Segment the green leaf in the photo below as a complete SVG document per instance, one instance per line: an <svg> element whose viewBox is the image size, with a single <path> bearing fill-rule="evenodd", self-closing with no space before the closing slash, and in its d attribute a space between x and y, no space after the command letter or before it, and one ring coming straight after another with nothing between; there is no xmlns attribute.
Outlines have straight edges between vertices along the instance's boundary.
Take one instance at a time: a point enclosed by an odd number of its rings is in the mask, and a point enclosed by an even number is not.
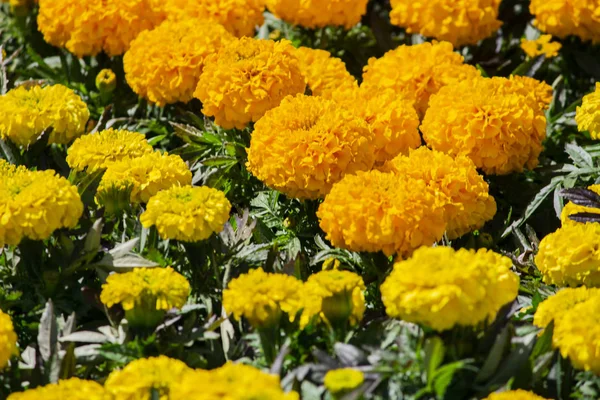
<svg viewBox="0 0 600 400"><path fill-rule="evenodd" d="M491 378L501 362L506 349L510 343L510 334L508 325L507 324L497 336L491 349L475 380L477 382L484 382Z"/></svg>
<svg viewBox="0 0 600 400"><path fill-rule="evenodd" d="M427 375L428 383L431 384L435 375L437 368L442 364L445 354L445 347L441 337L435 336L426 341L425 346L425 355L424 359L427 370Z"/></svg>
<svg viewBox="0 0 600 400"><path fill-rule="evenodd" d="M569 156L573 161L575 165L581 168L593 168L594 164L592 156L583 148L575 144L570 143L565 146L565 150Z"/></svg>
<svg viewBox="0 0 600 400"><path fill-rule="evenodd" d="M439 398L444 397L449 385L450 385L456 372L463 368L465 364L463 361L458 361L453 363L445 365L437 370L433 379L433 387L434 391Z"/></svg>

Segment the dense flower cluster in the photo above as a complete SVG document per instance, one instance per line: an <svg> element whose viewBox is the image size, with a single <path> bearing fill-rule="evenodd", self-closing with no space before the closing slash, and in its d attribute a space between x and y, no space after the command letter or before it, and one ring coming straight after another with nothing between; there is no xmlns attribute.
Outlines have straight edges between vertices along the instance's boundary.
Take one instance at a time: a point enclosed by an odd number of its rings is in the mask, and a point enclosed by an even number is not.
<svg viewBox="0 0 600 400"><path fill-rule="evenodd" d="M521 39L521 47L527 55L528 57L533 58L543 55L547 58L557 57L559 51L562 47L561 42L552 42L552 35L542 35L537 39L533 40Z"/></svg>
<svg viewBox="0 0 600 400"><path fill-rule="evenodd" d="M570 216L575 214L582 213L587 213L600 214L600 209L596 208L583 206L575 204L576 203L568 202L564 207L560 215L562 226L569 225L577 224L579 223L571 219L570 220ZM587 189L592 191L600 195L600 185L590 185Z"/></svg>
<svg viewBox="0 0 600 400"><path fill-rule="evenodd" d="M0 370L6 367L11 357L17 353L17 337L15 333L12 321L9 315L6 314L0 310Z"/></svg>
<svg viewBox="0 0 600 400"><path fill-rule="evenodd" d="M145 154L152 153L152 146L148 143L144 134L125 130L117 130L110 128L94 134L85 135L75 140L73 144L69 147L66 161L72 169L79 171L87 170L88 173L107 168L111 163L122 160L140 157Z"/></svg>
<svg viewBox="0 0 600 400"><path fill-rule="evenodd" d="M350 368L342 368L344 369L329 370L324 377L324 386L332 393L337 394L352 391L364 383L364 374L358 370Z"/></svg>
<svg viewBox="0 0 600 400"><path fill-rule="evenodd" d="M130 43L142 31L152 29L164 19L160 0L114 0L109 2L103 1L71 0L39 0L38 26L46 41L55 46L67 48L70 52L79 57L98 54L103 51L110 56L122 55L128 48Z"/></svg>
<svg viewBox="0 0 600 400"><path fill-rule="evenodd" d="M356 251L383 252L387 255L398 253L406 255L422 245L431 245L442 237L445 230L444 207L444 199L423 181L409 179L390 173L375 171L361 172L354 175L348 175L335 185L319 208L317 215L320 221L320 226L334 246Z"/></svg>
<svg viewBox="0 0 600 400"><path fill-rule="evenodd" d="M300 65L301 72L305 76L308 87L314 96L323 96L327 97L334 91L344 88L352 89L357 87L356 79L348 72L344 63L340 58L332 57L331 53L325 50L313 49L306 47L299 47L296 52Z"/></svg>
<svg viewBox="0 0 600 400"><path fill-rule="evenodd" d="M578 304L585 302L594 297L600 296L600 289L592 288L581 287L577 288L566 288L561 290L554 295L549 297L539 304L534 316L534 325L544 329L547 326L553 321L557 323Z"/></svg>
<svg viewBox="0 0 600 400"><path fill-rule="evenodd" d="M463 326L475 326L483 322L493 320L500 308L516 298L519 286L519 278L511 271L512 263L509 258L485 249L477 251L464 249L457 250L447 247L424 247L414 252L411 259L396 262L392 272L381 287L382 299L389 316L403 319L407 321L426 325L438 331L446 330L458 325Z"/></svg>
<svg viewBox="0 0 600 400"><path fill-rule="evenodd" d="M391 23L406 28L408 33L415 33L449 42L456 46L460 46L468 44L475 44L479 41L488 37L497 31L502 24L498 18L500 4L501 0L391 0L392 10L390 14Z"/></svg>
<svg viewBox="0 0 600 400"><path fill-rule="evenodd" d="M563 38L572 35L579 36L582 40L586 41L590 40L596 43L600 42L600 20L598 17L599 6L596 0L531 0L530 7L530 11L535 17L534 24L538 29L549 34Z"/></svg>
<svg viewBox="0 0 600 400"><path fill-rule="evenodd" d="M21 146L28 146L36 141L45 130L52 128L48 139L48 143L66 144L83 133L90 115L87 106L80 97L67 87L60 85L55 85L46 87L36 86L30 87L21 86L9 91L6 95L0 96L0 138L8 138L14 143Z"/></svg>
<svg viewBox="0 0 600 400"><path fill-rule="evenodd" d="M273 273L265 273L261 267L240 276L230 282L228 287L223 293L223 306L228 313L233 313L236 319L246 318L254 328L265 328L276 326L282 317L282 313L286 313L291 321L295 319L297 312L302 308L302 282L289 275Z"/></svg>
<svg viewBox="0 0 600 400"><path fill-rule="evenodd" d="M542 397L535 394L535 393L519 389L515 390L501 392L491 393L485 400L549 400Z"/></svg>
<svg viewBox="0 0 600 400"><path fill-rule="evenodd" d="M544 237L540 243L538 253L535 258L535 263L542 274L544 282L561 286L578 286L582 284L589 286L600 286L600 280L600 235L600 224L590 223L585 224L577 223L563 226L556 231Z"/></svg>
<svg viewBox="0 0 600 400"><path fill-rule="evenodd" d="M72 185L64 178L57 175L54 170L38 171L29 171L23 166L16 168L0 158L0 171L2 175L0 182L0 248L6 244L17 245L24 238L39 240L47 239L55 230L66 227L75 228L83 212L83 206L76 187Z"/></svg>
<svg viewBox="0 0 600 400"><path fill-rule="evenodd" d="M94 381L82 380L78 378L72 378L65 380L60 380L56 383L51 384L22 392L14 393L8 396L8 400L63 400L67 399L72 400L113 400L101 385Z"/></svg>
<svg viewBox="0 0 600 400"><path fill-rule="evenodd" d="M192 19L187 19L182 21L166 21L153 30L143 32L133 41L123 60L127 81L135 93L160 106L177 102L187 102L192 99L202 71L206 57L218 51L222 44L232 41L233 37L222 26L216 23Z"/></svg>
<svg viewBox="0 0 600 400"><path fill-rule="evenodd" d="M216 124L226 129L236 128L242 129L251 121L256 122L269 110L278 106L286 96L305 92L306 84L295 50L288 41L276 41L242 38L223 45L218 53L206 58L204 68L194 95L203 102L202 112L208 116L214 116Z"/></svg>
<svg viewBox="0 0 600 400"><path fill-rule="evenodd" d="M575 117L579 131L588 131L593 139L600 139L600 82L597 81L595 91L583 97L582 104L576 111L576 117Z"/></svg>
<svg viewBox="0 0 600 400"><path fill-rule="evenodd" d="M329 192L333 184L339 181L344 175L358 171L371 169L375 161L372 148L373 134L364 120L339 106L335 102L319 97L299 95L284 99L280 106L271 110L260 120L256 123L248 153L248 169L259 179L267 185L292 197L314 199L322 197Z"/></svg>
<svg viewBox="0 0 600 400"><path fill-rule="evenodd" d="M348 29L359 23L361 18L366 12L368 0L266 0L266 4L269 10L278 17L292 24L310 28L324 27L329 25L342 26Z"/></svg>
<svg viewBox="0 0 600 400"><path fill-rule="evenodd" d="M482 227L485 223L493 218L496 212L496 203L494 199L489 193L489 187L481 175L479 175L474 164L468 157L460 156L453 158L443 153L423 147L411 152L409 156L399 156L386 164L381 170L392 172L400 176L423 181L431 188L445 197L444 201L445 217L447 224L447 234L450 239L455 239L469 232Z"/></svg>

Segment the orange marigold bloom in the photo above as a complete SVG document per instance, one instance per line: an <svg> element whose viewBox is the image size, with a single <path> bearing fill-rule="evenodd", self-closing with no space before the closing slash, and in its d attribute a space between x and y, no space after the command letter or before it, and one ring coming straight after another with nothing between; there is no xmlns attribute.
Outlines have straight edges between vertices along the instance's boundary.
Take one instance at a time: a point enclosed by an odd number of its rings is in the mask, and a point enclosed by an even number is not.
<svg viewBox="0 0 600 400"><path fill-rule="evenodd" d="M308 28L313 28L324 27L329 25L342 26L348 29L359 23L361 18L366 12L368 0L266 0L266 4L269 10L279 18L295 25L299 25Z"/></svg>
<svg viewBox="0 0 600 400"><path fill-rule="evenodd" d="M586 41L590 40L596 43L600 42L600 18L597 17L600 10L600 4L595 0L531 0L530 5L530 12L535 16L534 25L543 32L562 38L572 35L579 36L582 40Z"/></svg>
<svg viewBox="0 0 600 400"><path fill-rule="evenodd" d="M344 63L341 59L332 56L330 52L318 49L313 49L306 47L299 47L296 54L300 62L300 67L303 74L306 78L308 86L314 96L328 96L332 92L341 88L346 88L351 89L357 87L356 79L348 72Z"/></svg>

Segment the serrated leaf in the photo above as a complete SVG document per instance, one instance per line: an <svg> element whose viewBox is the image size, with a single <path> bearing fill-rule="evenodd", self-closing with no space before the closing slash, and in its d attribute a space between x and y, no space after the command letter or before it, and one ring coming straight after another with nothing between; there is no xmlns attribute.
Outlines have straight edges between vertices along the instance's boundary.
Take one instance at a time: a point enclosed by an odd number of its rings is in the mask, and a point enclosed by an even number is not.
<svg viewBox="0 0 600 400"><path fill-rule="evenodd" d="M577 166L584 168L593 168L594 166L593 159L591 155L584 149L578 145L569 143L565 146L565 150L569 156Z"/></svg>

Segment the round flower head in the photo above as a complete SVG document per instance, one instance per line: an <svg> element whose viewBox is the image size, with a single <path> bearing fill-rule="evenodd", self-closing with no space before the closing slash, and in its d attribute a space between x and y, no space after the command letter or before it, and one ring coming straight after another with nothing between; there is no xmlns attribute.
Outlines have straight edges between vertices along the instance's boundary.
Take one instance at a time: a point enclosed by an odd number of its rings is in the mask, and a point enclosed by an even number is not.
<svg viewBox="0 0 600 400"><path fill-rule="evenodd" d="M510 259L483 248L478 251L463 249L457 251L448 247L424 247L414 252L411 259L396 262L393 271L381 286L382 299L389 316L428 326L438 331L448 330L456 326L475 326L483 322L493 320L501 307L515 299L518 293L519 279L511 270L512 264Z"/></svg>
<svg viewBox="0 0 600 400"><path fill-rule="evenodd" d="M401 176L424 181L428 187L445 196L444 202L445 216L447 223L447 235L452 240L474 230L482 228L485 223L493 218L496 212L496 203L494 199L489 193L489 187L485 180L478 173L474 164L468 157L460 156L453 158L443 153L423 147L411 152L409 156L399 156L386 164L381 170L391 172Z"/></svg>
<svg viewBox="0 0 600 400"><path fill-rule="evenodd" d="M423 245L430 245L441 239L446 228L444 216L444 198L424 182L374 170L369 172L360 172L354 175L348 175L336 184L320 206L317 213L321 228L327 235L327 239L336 247L340 247L359 252L364 251L375 252L382 251L389 256L397 253L408 255L415 249Z"/></svg>
<svg viewBox="0 0 600 400"><path fill-rule="evenodd" d="M324 27L329 25L340 26L344 26L347 30L359 23L362 17L366 12L368 0L266 0L267 7L274 15L283 20L292 24L302 26L308 28L315 28Z"/></svg>
<svg viewBox="0 0 600 400"><path fill-rule="evenodd" d="M277 42L247 38L242 38L223 45L217 54L210 55L207 59L194 96L201 100L203 104L202 112L208 116L214 116L216 124L226 129L236 128L242 129L250 122L256 122L269 110L279 105L285 96L304 93L306 85L295 50L288 41Z"/></svg>
<svg viewBox="0 0 600 400"><path fill-rule="evenodd" d="M557 56L559 51L562 47L562 44L559 42L552 42L552 35L541 35L538 39L532 40L521 39L521 47L528 57L533 58L543 55L547 58L552 58Z"/></svg>
<svg viewBox="0 0 600 400"><path fill-rule="evenodd" d="M453 46L447 42L434 42L409 46L403 45L387 53L379 59L371 58L364 70L362 87L368 91L377 91L384 88L393 89L396 93L414 101L414 105L421 118L427 109L430 96L436 93L444 86L481 75L475 67L463 63L464 59L461 55L453 51Z"/></svg>
<svg viewBox="0 0 600 400"><path fill-rule="evenodd" d="M145 211L140 217L140 221L145 228L155 226L163 239L175 239L188 242L200 241L208 238L214 233L220 232L229 218L231 206L224 193L218 190L206 187L193 187L189 186L175 187L162 191L150 198Z"/></svg>
<svg viewBox="0 0 600 400"><path fill-rule="evenodd" d="M7 366L9 361L11 357L17 353L17 337L15 333L11 318L0 310L0 370Z"/></svg>
<svg viewBox="0 0 600 400"><path fill-rule="evenodd" d="M575 214L582 213L587 213L600 214L600 209L596 208L583 206L575 204L576 203L568 202L564 207L560 215L562 226L580 224L580 222L577 222L571 219L570 216ZM600 185L590 185L587 189L592 191L600 195Z"/></svg>
<svg viewBox="0 0 600 400"><path fill-rule="evenodd" d="M232 313L236 319L246 318L254 328L260 329L272 327L279 323L282 313L286 313L292 322L295 318L296 314L301 308L301 298L302 282L289 275L273 273L265 273L261 267L240 276L229 283L228 287L223 293L223 306L228 313Z"/></svg>
<svg viewBox="0 0 600 400"><path fill-rule="evenodd" d="M74 54L79 57L96 55L103 51L110 56L122 55L128 48L130 43L142 31L151 29L163 20L164 16L159 6L161 2L157 0L115 0L109 1L67 0L39 0L38 26L46 41L55 46L64 47Z"/></svg>
<svg viewBox="0 0 600 400"><path fill-rule="evenodd" d="M352 89L356 88L358 85L355 78L348 72L344 63L341 59L332 56L330 52L318 49L313 49L306 47L299 47L296 52L299 61L302 74L306 77L308 87L311 91L313 96L328 96L332 92L343 88Z"/></svg>
<svg viewBox="0 0 600 400"><path fill-rule="evenodd" d="M66 380L60 380L56 383L51 384L22 392L10 394L7 400L63 400L67 399L72 400L113 400L100 384L94 381L82 380L78 378L71 378Z"/></svg>
<svg viewBox="0 0 600 400"><path fill-rule="evenodd" d="M598 4L596 0L531 0L530 5L530 11L535 17L534 24L538 29L549 34L563 38L572 35L578 36L584 41L592 41L596 43L600 42L600 21L598 18Z"/></svg>
<svg viewBox="0 0 600 400"><path fill-rule="evenodd" d="M352 325L356 325L362 318L366 308L364 295L365 285L362 278L354 272L339 270L325 270L310 276L302 289L303 305L303 310L300 323L302 329L316 317L321 318L334 326L342 326L349 322Z"/></svg>
<svg viewBox="0 0 600 400"><path fill-rule="evenodd" d="M22 166L17 168L9 165L4 160L0 160L0 170L2 174L2 180L0 180L0 248L7 244L16 246L24 238L35 240L45 240L56 230L62 228L75 228L83 212L83 204L78 193L77 188L51 170L39 171L30 171Z"/></svg>
<svg viewBox="0 0 600 400"><path fill-rule="evenodd" d="M111 373L105 383L105 389L112 396L111 400L148 400L152 399L151 393L152 389L158 393L158 399L171 399L170 394L171 390L178 386L181 380L184 376L192 371L186 364L181 361L163 356L134 360L120 370L116 370Z"/></svg>
<svg viewBox="0 0 600 400"><path fill-rule="evenodd" d="M374 156L372 147L373 135L365 121L331 101L320 97L300 95L284 99L280 106L269 111L255 126L248 152L248 170L268 186L284 193L290 197L316 199L324 196L329 192L333 184L339 181L344 175L358 171L371 169L374 163Z"/></svg>
<svg viewBox="0 0 600 400"><path fill-rule="evenodd" d="M153 152L153 148L147 141L145 135L137 132L132 132L125 130L116 130L111 128L94 134L85 135L75 140L73 144L68 148L66 161L72 169L79 171L87 170L88 173L107 168L109 164L121 160L137 158Z"/></svg>
<svg viewBox="0 0 600 400"><path fill-rule="evenodd" d="M519 389L520 390L514 390L502 392L493 393L488 396L485 400L549 400L542 397L535 394L535 393Z"/></svg>
<svg viewBox="0 0 600 400"><path fill-rule="evenodd" d="M554 295L549 297L539 304L534 316L534 325L541 328L545 328L553 321L557 324L563 316L568 315L575 306L592 298L600 296L600 289L581 287L579 288L570 288L562 289Z"/></svg>
<svg viewBox="0 0 600 400"><path fill-rule="evenodd" d="M521 171L526 167L531 169L538 165L538 157L542 149L542 142L546 134L546 120L536 92L524 93L531 81L526 82L501 78L475 78L442 88L430 101L430 106L423 121L421 128L425 140L431 148L453 156L465 155L472 159L476 166L488 174L507 174Z"/></svg>
<svg viewBox="0 0 600 400"><path fill-rule="evenodd" d="M424 36L431 37L449 42L456 46L474 44L483 39L490 37L499 29L502 24L498 19L500 0L391 0L392 10L390 14L391 23L406 28L408 33L419 33Z"/></svg>
<svg viewBox="0 0 600 400"><path fill-rule="evenodd" d="M116 89L117 83L117 78L114 72L110 69L104 69L100 71L96 77L95 83L98 90L102 93L108 93L112 92Z"/></svg>
<svg viewBox="0 0 600 400"><path fill-rule="evenodd" d="M76 93L64 86L58 85L44 87L38 86L29 87L21 86L10 91L6 95L0 96L0 138L8 138L14 143L21 146L28 146L36 141L45 130L52 128L48 139L48 143L66 144L84 132L90 114L86 105Z"/></svg>
<svg viewBox="0 0 600 400"><path fill-rule="evenodd" d="M364 381L364 374L358 370L350 368L342 368L344 369L329 370L324 377L324 385L331 393L336 394L347 393L359 387Z"/></svg>
<svg viewBox="0 0 600 400"><path fill-rule="evenodd" d="M600 139L600 82L596 83L595 91L583 97L582 105L576 109L576 116L575 118L579 131L588 131L593 139Z"/></svg>
<svg viewBox="0 0 600 400"><path fill-rule="evenodd" d="M221 45L234 39L221 25L213 22L191 19L180 21L166 21L153 30L143 32L133 41L123 60L127 81L135 93L160 106L177 102L187 102L191 100L203 70L204 62L207 56L217 52Z"/></svg>
<svg viewBox="0 0 600 400"><path fill-rule="evenodd" d="M563 226L556 231L544 237L540 243L538 253L535 258L536 265L542 274L545 283L561 286L578 286L582 284L588 286L600 286L600 250L598 246L600 239L600 224L590 223L578 223Z"/></svg>
<svg viewBox="0 0 600 400"><path fill-rule="evenodd" d="M149 199L160 191L179 185L191 185L192 175L184 161L179 156L156 152L144 154L136 159L124 159L110 164L107 169L98 187L97 198L100 204L105 204L102 198L114 188L118 190L131 190L130 201L134 203L147 203Z"/></svg>

